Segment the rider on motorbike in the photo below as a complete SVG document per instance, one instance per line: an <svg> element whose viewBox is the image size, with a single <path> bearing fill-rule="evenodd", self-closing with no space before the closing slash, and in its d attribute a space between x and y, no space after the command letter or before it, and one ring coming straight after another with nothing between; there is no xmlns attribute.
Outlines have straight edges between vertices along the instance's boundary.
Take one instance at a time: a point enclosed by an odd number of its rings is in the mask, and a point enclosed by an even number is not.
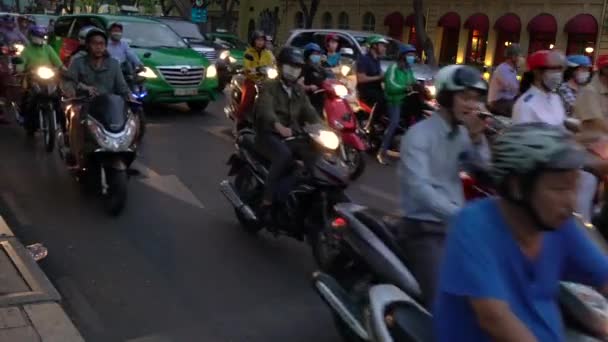
<svg viewBox="0 0 608 342"><path fill-rule="evenodd" d="M505 53L506 60L498 66L492 75L489 88L488 97L488 107L493 113L507 117L511 117L515 101L519 92L519 82L517 78L517 72L520 65L520 60L523 60L522 51L519 44L511 44L506 48Z"/></svg>
<svg viewBox="0 0 608 342"><path fill-rule="evenodd" d="M24 34L18 29L13 16L9 15L5 15L1 18L2 26L0 32L5 38L6 43L10 45L12 44L19 43L25 44L29 41Z"/></svg>
<svg viewBox="0 0 608 342"><path fill-rule="evenodd" d="M328 74L321 65L322 57L322 50L318 44L314 43L308 43L304 48L304 57L305 63L300 81L309 97L311 103L321 117L322 115L323 111L324 93L315 93L320 89L322 82L326 79Z"/></svg>
<svg viewBox="0 0 608 342"><path fill-rule="evenodd" d="M568 68L564 71L564 81L558 89L558 93L562 99L568 117L572 116L578 91L590 81L592 64L591 60L588 56L582 55L571 55L567 57Z"/></svg>
<svg viewBox="0 0 608 342"><path fill-rule="evenodd" d="M69 59L69 63L68 65L72 63L73 60L81 56L83 56L87 54L86 40L86 36L87 34L90 30L96 28L93 26L86 26L81 29L78 34L78 38L79 44L78 48L72 53Z"/></svg>
<svg viewBox="0 0 608 342"><path fill-rule="evenodd" d="M338 66L341 60L341 55L338 50L339 46L339 37L337 34L331 33L326 36L325 41L325 47L327 52L326 55L325 63L328 67L332 68Z"/></svg>
<svg viewBox="0 0 608 342"><path fill-rule="evenodd" d="M266 187L264 192L261 213L263 218L267 220L272 205L273 195L276 191L278 183L285 171L294 160L294 156L302 158L307 165L312 156L310 146L303 146L298 140L286 142L284 139L292 137L294 133L293 130L301 127L306 124L314 124L323 122L311 104L303 88L296 82L301 75L304 62L304 58L300 49L285 46L280 52L278 57L279 79L266 82L255 105L255 111L256 147L259 152L271 161Z"/></svg>
<svg viewBox="0 0 608 342"><path fill-rule="evenodd" d="M246 78L244 82L243 91L240 105L238 111L238 117L243 117L244 112L252 109L256 94L255 84L264 79L264 77L258 74L258 68L263 67L270 67L274 66L275 62L274 56L270 50L266 49L266 35L261 31L254 31L251 35L249 42L250 46L245 51L243 63Z"/></svg>
<svg viewBox="0 0 608 342"><path fill-rule="evenodd" d="M592 78L591 82L586 86L580 89L574 108L574 115L582 121L582 127L583 131L592 131L599 132L604 134L608 133L608 55L602 55L598 57L596 64L598 72Z"/></svg>
<svg viewBox="0 0 608 342"><path fill-rule="evenodd" d="M466 341L564 341L565 337L561 314L557 300L559 281L566 280L593 286L605 295L608 295L608 259L595 243L591 241L573 216L576 199L578 172L587 160L584 151L563 129L543 123L527 123L510 127L497 137L493 145L491 174L499 194L499 198L490 198L475 202L460 212L450 227L440 272L440 281L434 311L434 329L436 341L453 341L455 336L466 337Z"/></svg>
<svg viewBox="0 0 608 342"><path fill-rule="evenodd" d="M108 31L110 35L110 39L108 43L107 49L110 56L118 60L121 65L127 65L130 73L131 73L135 70L143 69L143 65L139 58L131 48L127 42L122 39L123 31L123 25L117 22L110 24Z"/></svg>
<svg viewBox="0 0 608 342"><path fill-rule="evenodd" d="M399 242L408 259L414 261L410 266L413 274L422 287L425 305L429 305L435 292L436 280L436 273L442 251L448 221L464 204L463 188L459 176L463 168L478 169L484 167L489 160L489 151L484 134L485 124L478 114L482 99L487 90L487 86L478 70L468 66L458 65L450 65L441 69L436 76L435 83L440 109L428 118L411 127L406 133L401 143L401 163L400 171L402 207L404 214L404 225L398 233Z"/></svg>
<svg viewBox="0 0 608 342"><path fill-rule="evenodd" d="M382 86L384 75L381 68L380 58L385 56L388 43L386 39L378 35L373 35L368 38L367 42L370 46L368 53L360 56L356 63L357 75L357 90L359 98L370 107L376 105L376 110L383 114L386 112L386 103Z"/></svg>
<svg viewBox="0 0 608 342"><path fill-rule="evenodd" d="M378 152L377 157L380 164L385 165L389 164L386 154L401 119L401 109L409 91L411 91L412 86L416 84L416 79L411 67L416 61L416 48L408 44L402 44L399 48L399 54L398 61L389 67L386 72L384 81L388 112L390 123L385 132L381 147Z"/></svg>
<svg viewBox="0 0 608 342"><path fill-rule="evenodd" d="M26 75L36 68L43 66L54 67L65 71L63 64L53 48L46 44L45 38L47 34L46 28L42 26L33 26L30 30L30 38L31 44L25 47L20 57L23 59L23 68ZM26 77L24 80L24 94L22 98L21 106L24 119L24 125L29 136L33 135L35 131L36 115L33 111L32 105L36 99L31 98L30 85ZM58 118L59 122L63 123L62 119Z"/></svg>

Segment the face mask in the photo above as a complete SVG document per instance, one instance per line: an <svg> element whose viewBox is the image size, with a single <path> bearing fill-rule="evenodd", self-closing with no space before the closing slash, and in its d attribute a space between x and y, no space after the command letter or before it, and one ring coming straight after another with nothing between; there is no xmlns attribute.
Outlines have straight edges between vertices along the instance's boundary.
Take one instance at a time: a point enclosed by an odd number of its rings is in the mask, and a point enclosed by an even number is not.
<svg viewBox="0 0 608 342"><path fill-rule="evenodd" d="M563 76L561 72L559 71L546 71L543 75L543 83L548 89L552 91L556 90L563 81Z"/></svg>
<svg viewBox="0 0 608 342"><path fill-rule="evenodd" d="M411 64L415 64L416 60L416 57L414 56L406 56L406 59L407 63L411 65Z"/></svg>
<svg viewBox="0 0 608 342"><path fill-rule="evenodd" d="M44 43L44 39L39 37L32 37L31 40L32 44L37 45L43 45Z"/></svg>
<svg viewBox="0 0 608 342"><path fill-rule="evenodd" d="M117 41L119 41L122 37L122 33L111 33L111 36L112 40Z"/></svg>
<svg viewBox="0 0 608 342"><path fill-rule="evenodd" d="M295 67L287 64L282 66L282 75L284 79L290 82L294 82L300 77L302 70L300 67Z"/></svg>
<svg viewBox="0 0 608 342"><path fill-rule="evenodd" d="M587 83L590 77L590 72L588 71L584 71L576 74L576 83L581 84L583 84Z"/></svg>
<svg viewBox="0 0 608 342"><path fill-rule="evenodd" d="M319 55L311 55L309 58L312 63L315 64L319 64L321 60L321 56Z"/></svg>

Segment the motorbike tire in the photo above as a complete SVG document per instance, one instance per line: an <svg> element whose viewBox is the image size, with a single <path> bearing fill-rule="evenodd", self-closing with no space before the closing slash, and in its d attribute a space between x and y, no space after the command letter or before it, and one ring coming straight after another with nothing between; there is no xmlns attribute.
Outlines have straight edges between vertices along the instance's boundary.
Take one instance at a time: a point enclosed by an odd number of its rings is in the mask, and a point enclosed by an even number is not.
<svg viewBox="0 0 608 342"><path fill-rule="evenodd" d="M44 127L41 127L45 148L46 152L51 153L54 149L56 133L57 130L56 123L53 119L53 116L51 112L44 112L49 110L47 109L39 109L43 112L42 114L44 122Z"/></svg>
<svg viewBox="0 0 608 342"><path fill-rule="evenodd" d="M337 314L333 314L333 318L336 329L341 338L345 342L364 342L365 340L360 337L354 332L351 329Z"/></svg>
<svg viewBox="0 0 608 342"><path fill-rule="evenodd" d="M140 109L137 114L139 117L139 126L140 124L138 135L136 140L139 144L140 143L142 142L146 132L147 121L146 114L144 108L140 108Z"/></svg>
<svg viewBox="0 0 608 342"><path fill-rule="evenodd" d="M365 170L366 166L366 162L364 156L364 152L349 146L345 146L347 160L345 161L348 167L349 177L350 180L355 180L359 178Z"/></svg>
<svg viewBox="0 0 608 342"><path fill-rule="evenodd" d="M256 190L257 185L257 180L248 169L245 168L240 170L235 177L234 182L235 190L245 204L249 205L253 202L250 195ZM235 208L235 214L241 226L247 233L256 234L264 227L260 222L252 221L246 218L239 210Z"/></svg>
<svg viewBox="0 0 608 342"><path fill-rule="evenodd" d="M207 106L208 106L209 102L208 100L204 100L200 101L195 101L187 102L187 104L189 108L192 112L197 112L204 113Z"/></svg>
<svg viewBox="0 0 608 342"><path fill-rule="evenodd" d="M108 186L108 190L103 199L104 205L106 212L112 216L118 216L123 210L126 204L128 176L126 170L118 170L111 168L106 168L106 179Z"/></svg>

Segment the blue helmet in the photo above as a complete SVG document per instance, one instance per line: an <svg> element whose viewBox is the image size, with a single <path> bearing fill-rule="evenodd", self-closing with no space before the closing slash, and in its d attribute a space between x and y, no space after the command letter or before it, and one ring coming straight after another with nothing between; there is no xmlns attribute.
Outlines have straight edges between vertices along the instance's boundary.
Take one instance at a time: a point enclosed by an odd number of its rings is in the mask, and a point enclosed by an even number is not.
<svg viewBox="0 0 608 342"><path fill-rule="evenodd" d="M311 53L315 52L322 53L322 49L321 48L318 44L314 43L309 43L305 45L303 49L305 53Z"/></svg>
<svg viewBox="0 0 608 342"><path fill-rule="evenodd" d="M39 25L35 25L31 27L29 32L32 37L36 37L43 38L47 35L47 29L43 26Z"/></svg>
<svg viewBox="0 0 608 342"><path fill-rule="evenodd" d="M409 44L400 44L399 47L399 55L401 55L409 53L416 53L417 51L415 47L413 45Z"/></svg>
<svg viewBox="0 0 608 342"><path fill-rule="evenodd" d="M583 55L571 55L567 57L568 67L591 67L592 65L591 59L587 56Z"/></svg>

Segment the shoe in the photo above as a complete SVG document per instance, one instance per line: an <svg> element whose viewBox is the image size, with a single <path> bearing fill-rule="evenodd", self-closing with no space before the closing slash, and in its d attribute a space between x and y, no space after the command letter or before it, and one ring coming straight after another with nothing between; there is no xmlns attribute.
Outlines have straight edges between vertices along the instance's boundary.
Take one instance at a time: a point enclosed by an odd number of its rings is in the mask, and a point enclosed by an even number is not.
<svg viewBox="0 0 608 342"><path fill-rule="evenodd" d="M390 163L385 154L381 152L379 152L376 157L378 161L381 165L390 165Z"/></svg>

